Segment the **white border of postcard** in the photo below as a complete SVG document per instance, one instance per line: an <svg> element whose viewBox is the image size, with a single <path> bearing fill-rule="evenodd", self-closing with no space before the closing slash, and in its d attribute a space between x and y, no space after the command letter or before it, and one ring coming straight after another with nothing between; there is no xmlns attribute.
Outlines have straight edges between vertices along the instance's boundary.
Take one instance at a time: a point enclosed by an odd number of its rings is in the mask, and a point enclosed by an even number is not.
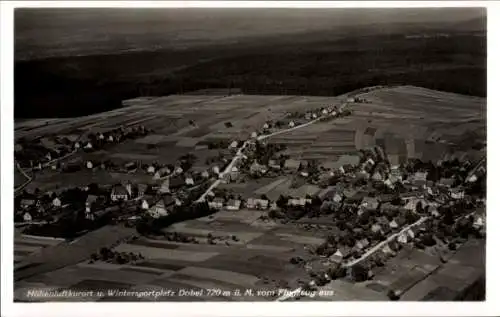
<svg viewBox="0 0 500 317"><path fill-rule="evenodd" d="M495 180L500 178L500 170L496 163L500 161L500 157L497 145L500 125L496 125L495 119L500 118L499 74L500 38L500 3L495 1L343 1L336 2L322 1L146 1L2 1L0 10L1 16L1 116L1 186L2 190L1 203L1 240L2 244L1 251L2 268L1 284L2 317L18 316L35 317L50 316L138 316L276 316L350 316L355 315L406 316L444 315L451 316L498 315L500 309L495 308L495 300L500 298L498 251L496 247L500 240L498 230L488 230L487 259L487 301L476 303L459 302L447 303L430 302L426 303L414 302L379 302L297 303L165 303L146 304L142 303L41 303L27 304L13 303L13 217L12 213L13 203L13 155L13 9L20 7L180 7L309 8L368 7L488 7L488 13L488 108L487 123L489 139L488 150L488 212L488 223L498 223L499 216L495 209L500 206L500 195L496 194Z"/></svg>

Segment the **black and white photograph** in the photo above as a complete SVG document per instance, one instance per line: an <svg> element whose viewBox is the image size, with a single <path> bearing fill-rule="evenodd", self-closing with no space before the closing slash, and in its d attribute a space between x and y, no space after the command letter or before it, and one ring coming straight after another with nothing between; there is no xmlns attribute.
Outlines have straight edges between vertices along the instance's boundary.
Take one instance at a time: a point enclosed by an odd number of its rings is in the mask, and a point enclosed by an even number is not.
<svg viewBox="0 0 500 317"><path fill-rule="evenodd" d="M481 5L464 7L373 7L277 8L199 7L23 7L22 3L13 10L12 87L12 141L11 153L2 153L2 171L13 171L13 184L1 190L12 196L8 219L2 226L12 228L10 276L14 303L219 302L310 302L484 302L488 296L486 284L487 77L487 8Z"/></svg>

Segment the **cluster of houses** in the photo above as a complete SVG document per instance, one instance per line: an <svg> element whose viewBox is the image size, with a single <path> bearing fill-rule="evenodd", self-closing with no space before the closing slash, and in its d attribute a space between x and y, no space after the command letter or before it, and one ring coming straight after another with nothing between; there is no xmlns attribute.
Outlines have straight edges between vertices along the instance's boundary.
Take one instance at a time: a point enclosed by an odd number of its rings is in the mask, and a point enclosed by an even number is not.
<svg viewBox="0 0 500 317"><path fill-rule="evenodd" d="M30 149L29 144L15 144L16 159L23 166L28 166L34 170L41 170L49 165L53 169L57 169L59 165L51 163L57 161L57 159L65 156L73 152L81 150L89 152L94 151L104 146L119 143L126 139L137 138L147 135L150 131L141 125L126 128L122 127L105 132L92 133L88 135L86 139L76 138L71 139L67 137L58 138L55 143L45 144L42 141L41 145L35 144L36 151L39 152L36 159L30 159L29 162L23 162L24 152Z"/></svg>

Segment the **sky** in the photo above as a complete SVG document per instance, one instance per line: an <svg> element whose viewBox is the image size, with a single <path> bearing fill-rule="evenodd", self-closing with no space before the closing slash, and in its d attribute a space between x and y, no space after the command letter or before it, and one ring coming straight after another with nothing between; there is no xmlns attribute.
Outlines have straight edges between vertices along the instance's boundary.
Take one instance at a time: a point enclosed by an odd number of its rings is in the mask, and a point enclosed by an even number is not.
<svg viewBox="0 0 500 317"><path fill-rule="evenodd" d="M410 23L459 22L486 16L485 10L480 8L381 9L368 9L364 8L352 9L191 9L125 9L101 9L97 8L79 9L16 9L15 14L15 41L16 59L42 56L82 54L99 49L106 51L139 49L144 48L152 49L180 45L188 45L209 41L240 39L249 36L260 36L320 30L337 30L351 26L371 24L408 22Z"/></svg>

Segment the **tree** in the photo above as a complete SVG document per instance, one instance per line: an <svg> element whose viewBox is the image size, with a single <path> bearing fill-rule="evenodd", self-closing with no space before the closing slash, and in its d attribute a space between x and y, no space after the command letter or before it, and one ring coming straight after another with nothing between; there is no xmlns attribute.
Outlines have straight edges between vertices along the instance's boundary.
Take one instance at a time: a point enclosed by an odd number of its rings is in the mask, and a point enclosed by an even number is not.
<svg viewBox="0 0 500 317"><path fill-rule="evenodd" d="M228 128L229 128L233 127L232 123L228 121L229 122L225 122L225 126Z"/></svg>

